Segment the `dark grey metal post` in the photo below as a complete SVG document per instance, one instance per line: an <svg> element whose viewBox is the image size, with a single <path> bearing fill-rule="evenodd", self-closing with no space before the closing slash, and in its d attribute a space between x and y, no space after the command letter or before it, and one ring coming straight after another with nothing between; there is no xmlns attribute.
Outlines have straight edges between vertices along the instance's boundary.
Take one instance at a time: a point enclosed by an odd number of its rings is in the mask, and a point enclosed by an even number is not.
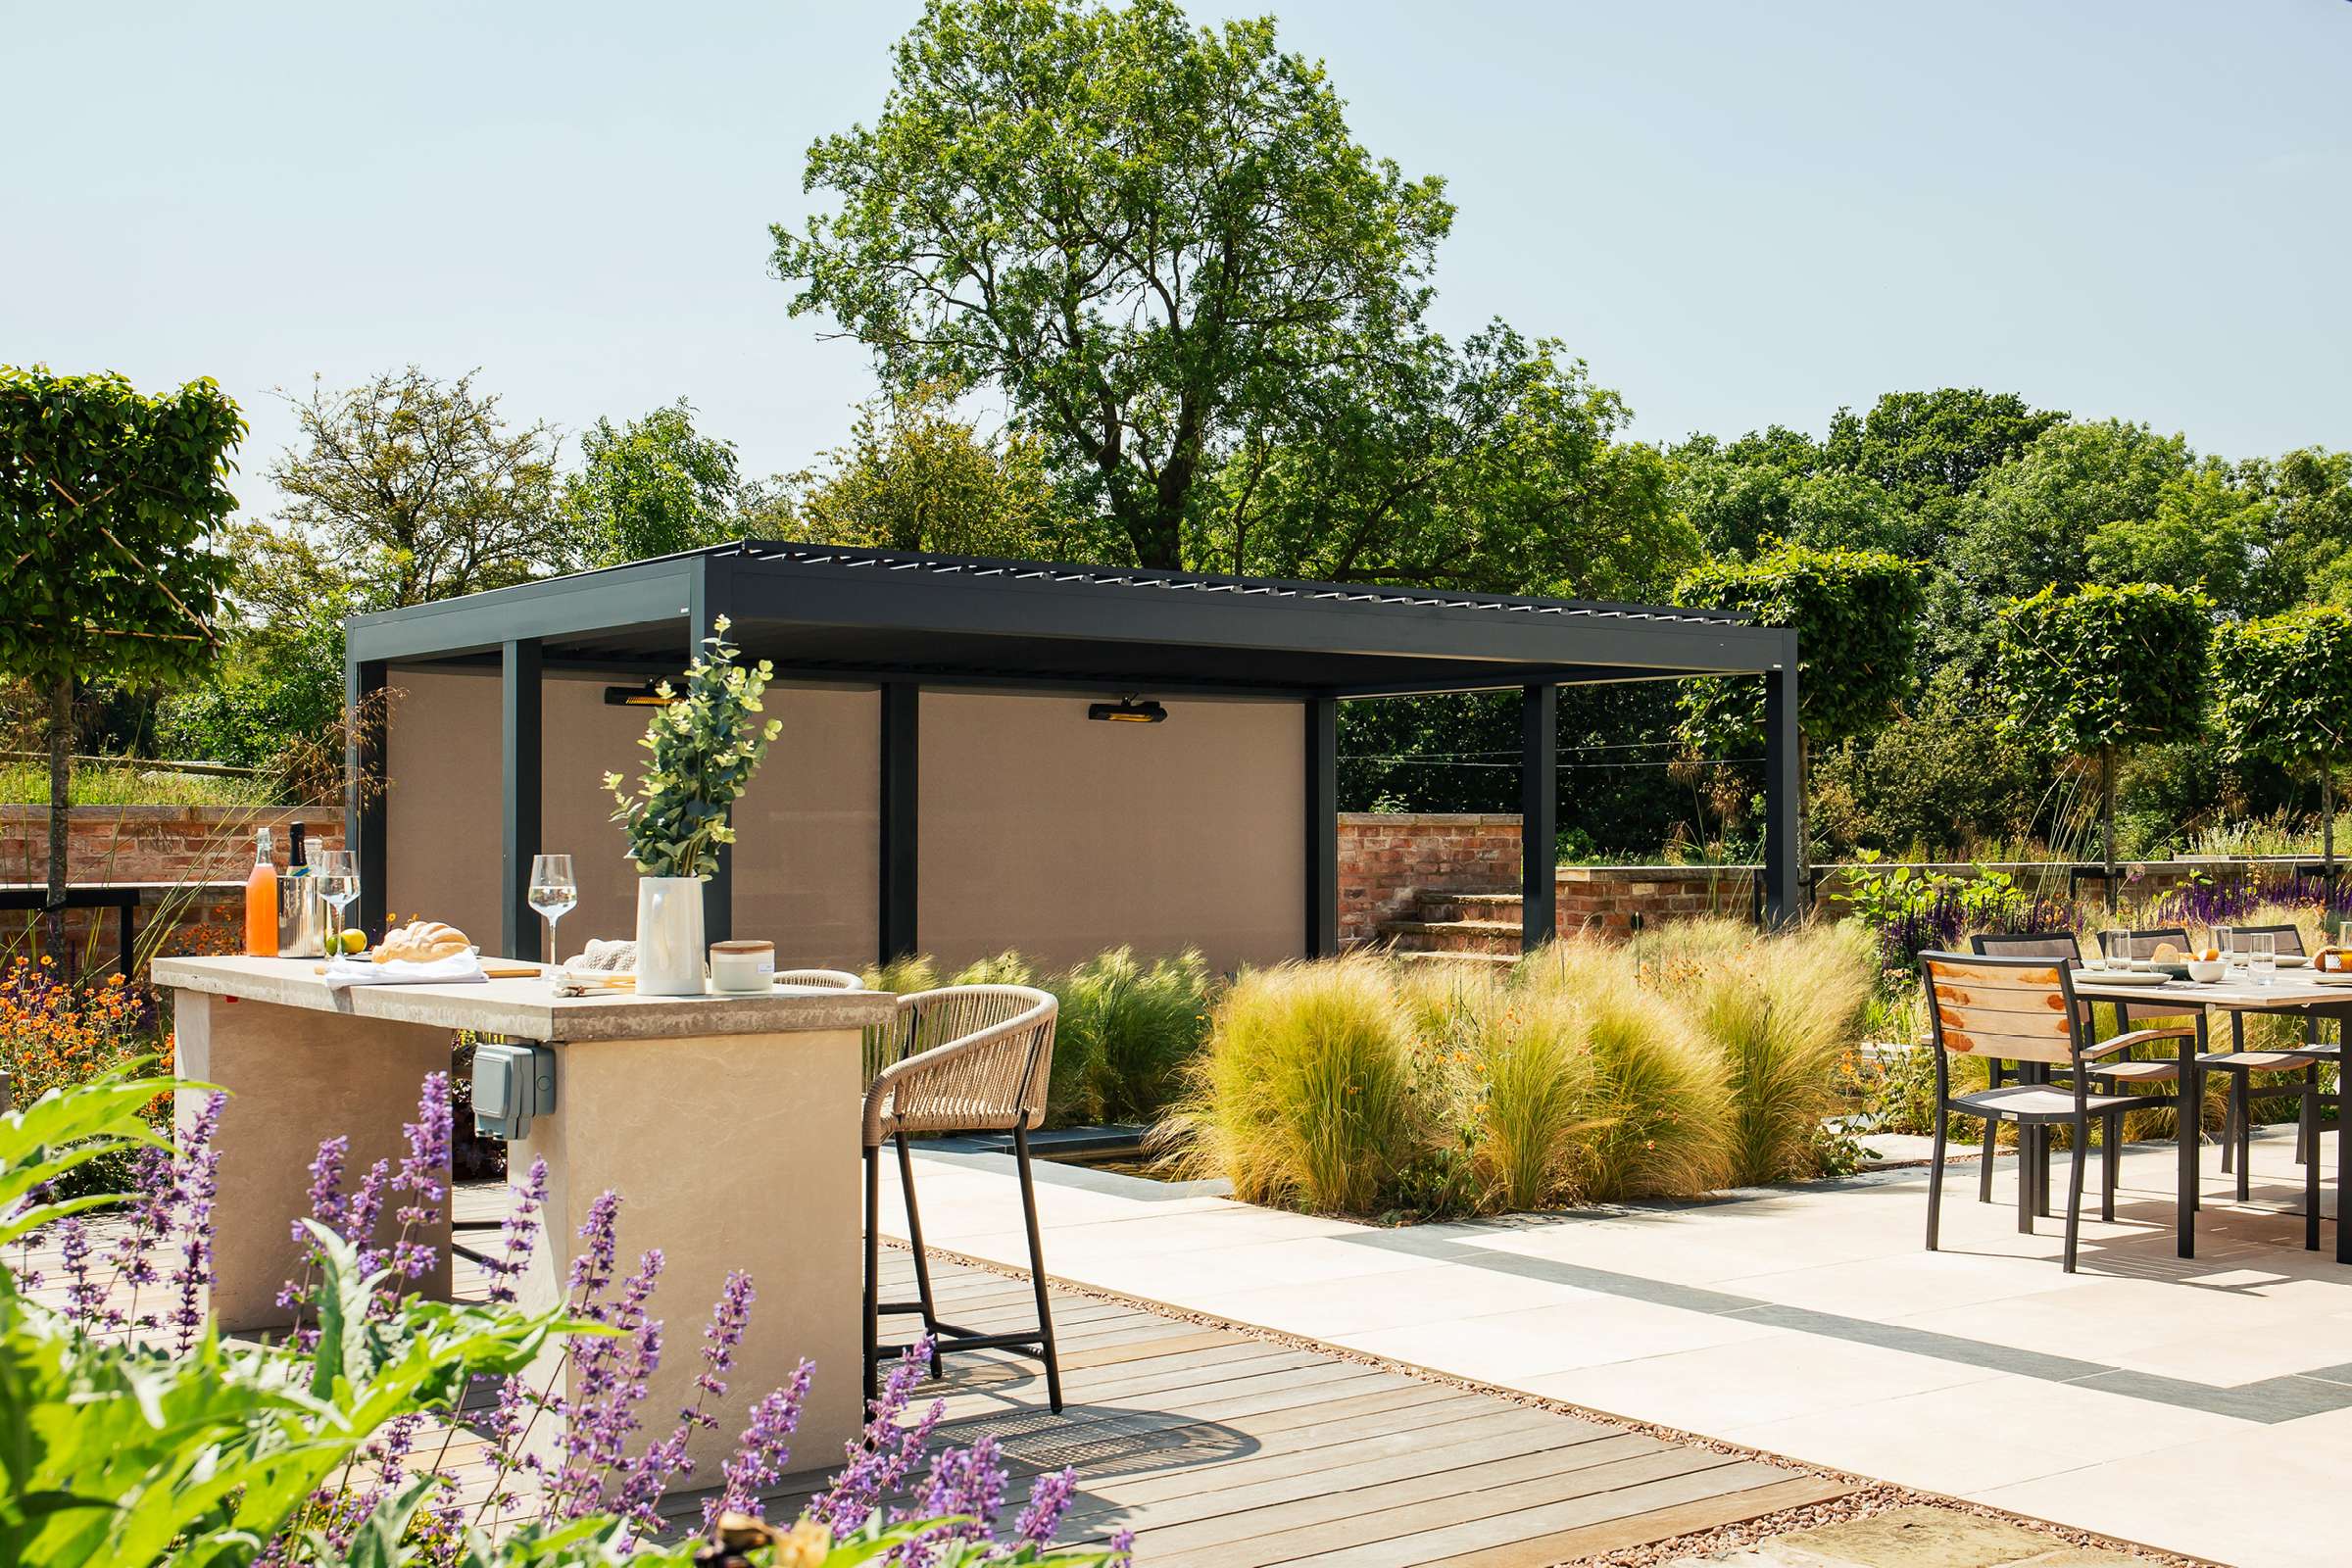
<svg viewBox="0 0 2352 1568"><path fill-rule="evenodd" d="M1304 953L1309 958L1333 956L1340 952L1338 871L1337 700L1317 697L1305 701L1304 834Z"/></svg>
<svg viewBox="0 0 2352 1568"><path fill-rule="evenodd" d="M1557 687L1547 684L1523 687L1521 715L1522 951L1530 951L1556 935L1557 774Z"/></svg>
<svg viewBox="0 0 2352 1568"><path fill-rule="evenodd" d="M542 948L541 919L529 905L528 880L534 857L541 852L543 801L543 738L542 645L537 639L516 639L502 643L501 671L502 805L501 955L528 959Z"/></svg>
<svg viewBox="0 0 2352 1568"><path fill-rule="evenodd" d="M1784 661L1766 675L1765 729L1766 810L1764 828L1764 913L1768 924L1778 925L1796 919L1802 912L1797 848L1799 795L1798 684L1796 633L1788 631Z"/></svg>
<svg viewBox="0 0 2352 1568"><path fill-rule="evenodd" d="M919 823L919 686L910 682L888 682L881 687L879 913L878 956L883 963L918 952L917 920Z"/></svg>
<svg viewBox="0 0 2352 1568"><path fill-rule="evenodd" d="M345 790L345 846L357 853L362 891L355 911L358 924L373 938L382 934L387 904L385 765L387 666L384 662L347 661L345 676L346 771Z"/></svg>

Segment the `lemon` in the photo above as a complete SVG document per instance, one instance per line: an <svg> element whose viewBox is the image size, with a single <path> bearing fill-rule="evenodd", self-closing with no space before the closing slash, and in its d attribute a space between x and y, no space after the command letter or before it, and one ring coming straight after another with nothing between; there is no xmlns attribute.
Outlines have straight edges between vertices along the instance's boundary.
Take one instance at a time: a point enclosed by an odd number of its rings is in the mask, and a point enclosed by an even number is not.
<svg viewBox="0 0 2352 1568"><path fill-rule="evenodd" d="M368 943L365 931L357 928L345 929L340 935L339 941L340 950L347 955L357 956L367 951Z"/></svg>

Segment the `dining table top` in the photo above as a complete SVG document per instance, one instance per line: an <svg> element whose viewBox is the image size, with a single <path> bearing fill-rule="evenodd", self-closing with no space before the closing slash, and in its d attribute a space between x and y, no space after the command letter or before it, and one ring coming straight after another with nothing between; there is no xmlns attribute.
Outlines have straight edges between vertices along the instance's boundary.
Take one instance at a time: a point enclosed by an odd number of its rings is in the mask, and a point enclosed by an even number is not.
<svg viewBox="0 0 2352 1568"><path fill-rule="evenodd" d="M2189 1006L2258 1010L2314 1006L2352 1006L2352 973L2331 981L2317 979L2307 967L2279 968L2271 984L2258 984L2235 969L2221 981L2208 982L2175 979L2161 985L2105 980L2099 970L2082 967L2073 970L2073 989L2078 998L2106 1002L2170 1003Z"/></svg>

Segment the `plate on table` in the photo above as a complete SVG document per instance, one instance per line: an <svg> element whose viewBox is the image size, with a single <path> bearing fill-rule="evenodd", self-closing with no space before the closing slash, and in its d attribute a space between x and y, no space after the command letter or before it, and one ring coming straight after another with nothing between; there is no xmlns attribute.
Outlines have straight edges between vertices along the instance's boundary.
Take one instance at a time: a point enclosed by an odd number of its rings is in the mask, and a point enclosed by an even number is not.
<svg viewBox="0 0 2352 1568"><path fill-rule="evenodd" d="M2276 966L2282 969L2308 966L2310 960L2307 956L2280 954L2276 956Z"/></svg>
<svg viewBox="0 0 2352 1568"><path fill-rule="evenodd" d="M2163 970L2134 969L2131 970L2086 970L2079 971L2078 979L2082 983L2097 985L2116 985L2149 987L2158 987L2171 983L2175 976Z"/></svg>

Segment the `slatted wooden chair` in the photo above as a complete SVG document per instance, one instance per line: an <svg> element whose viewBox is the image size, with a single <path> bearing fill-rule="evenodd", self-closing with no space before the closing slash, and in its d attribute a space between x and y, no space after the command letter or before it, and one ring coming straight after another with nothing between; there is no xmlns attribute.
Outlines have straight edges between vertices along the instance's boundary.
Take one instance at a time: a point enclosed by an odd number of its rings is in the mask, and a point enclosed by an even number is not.
<svg viewBox="0 0 2352 1568"><path fill-rule="evenodd" d="M934 1346L932 1369L940 1353L994 1348L1023 1351L1044 1361L1052 1410L1062 1411L1063 1398L1040 1238L1028 1134L1044 1117L1057 1011L1056 998L1034 988L1004 985L948 987L900 997L889 1060L874 1073L864 1102L862 1127L865 1185L864 1364L869 1398L878 1391L881 1362L907 1348L880 1344L879 1321L883 1315L918 1314ZM907 1138L911 1134L955 1135L1008 1131L1012 1135L1037 1313L1035 1330L984 1334L938 1318L925 1253ZM915 1301L884 1302L879 1297L879 1153L883 1143L895 1141L917 1286Z"/></svg>
<svg viewBox="0 0 2352 1568"><path fill-rule="evenodd" d="M2014 1121L2021 1130L2067 1126L2072 1148L2063 1264L2066 1273L2076 1271L2085 1164L2091 1123L2161 1103L2154 1096L2093 1092L2092 1061L2165 1035L2157 1031L2129 1032L2093 1045L2089 1040L2068 963L2037 956L2003 957L1930 952L1922 955L1936 1070L1936 1106L1927 1225L1927 1250L1938 1250L1946 1117L1953 1113L1985 1119L1985 1143L1991 1143L1994 1121ZM2018 1083L1961 1095L1951 1094L1949 1057L1957 1053L2064 1069L2068 1083ZM2031 1235L2034 1209L2027 1192L2034 1160L2021 1161L2020 1230Z"/></svg>
<svg viewBox="0 0 2352 1568"><path fill-rule="evenodd" d="M2080 967L2082 956L2080 940L2073 931L2031 933L1977 933L1971 937L1972 951L1978 956L2044 957L2063 960L2071 967ZM2046 1166L2039 1135L2021 1137L2019 1154L2021 1169L2031 1163L2033 1187L2021 1176L2020 1202L2032 1201L2035 1214L2048 1215L2047 1192L2040 1183ZM2111 1220L2116 1177L2116 1149L2120 1142L2119 1128L2109 1127L2103 1145L2102 1219ZM2023 1082L2041 1075L2037 1063L2034 1069L2013 1068L1999 1059L1986 1058L1987 1088L1998 1089L2014 1069L2016 1081ZM1990 1124L1979 1162L1979 1202L1990 1203L1994 1163ZM2078 1005L2085 1030L2094 1028L2093 1004L2083 1001ZM2124 1009L2118 1005L2119 1025L2124 1020Z"/></svg>

